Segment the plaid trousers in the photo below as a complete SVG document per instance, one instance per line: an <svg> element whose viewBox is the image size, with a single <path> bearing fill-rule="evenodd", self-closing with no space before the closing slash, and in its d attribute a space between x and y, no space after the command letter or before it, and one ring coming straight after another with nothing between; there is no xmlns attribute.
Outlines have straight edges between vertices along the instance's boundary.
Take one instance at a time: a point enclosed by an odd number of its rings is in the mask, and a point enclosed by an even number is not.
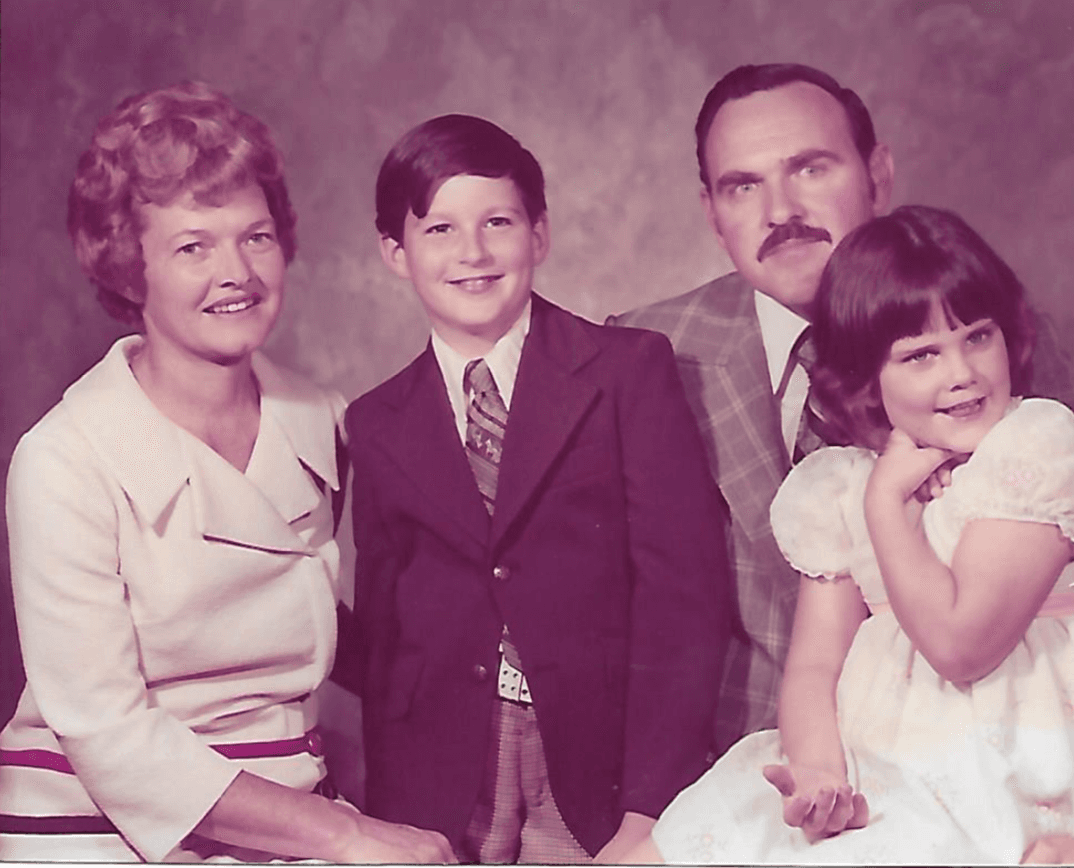
<svg viewBox="0 0 1074 868"><path fill-rule="evenodd" d="M543 746L533 706L500 699L494 707L490 745L483 785L458 857L460 861L495 864L517 863L560 864L581 864L593 860L575 839L561 817L549 785Z"/></svg>

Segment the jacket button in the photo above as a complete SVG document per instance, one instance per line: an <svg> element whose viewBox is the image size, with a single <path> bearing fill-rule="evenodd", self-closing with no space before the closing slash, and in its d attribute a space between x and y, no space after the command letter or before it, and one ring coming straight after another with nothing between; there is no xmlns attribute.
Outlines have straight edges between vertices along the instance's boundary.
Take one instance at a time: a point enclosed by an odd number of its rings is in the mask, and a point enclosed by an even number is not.
<svg viewBox="0 0 1074 868"><path fill-rule="evenodd" d="M492 573L494 578L500 581L507 581L510 577L510 571L506 566L498 565L493 568Z"/></svg>
<svg viewBox="0 0 1074 868"><path fill-rule="evenodd" d="M483 664L475 664L472 669L472 672L475 682L484 682L488 677L488 670Z"/></svg>

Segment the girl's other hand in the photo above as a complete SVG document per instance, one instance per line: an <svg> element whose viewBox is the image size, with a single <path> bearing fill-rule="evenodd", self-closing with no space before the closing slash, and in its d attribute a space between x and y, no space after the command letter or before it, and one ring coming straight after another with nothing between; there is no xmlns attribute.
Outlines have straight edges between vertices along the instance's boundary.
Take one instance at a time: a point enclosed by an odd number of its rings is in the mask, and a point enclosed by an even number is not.
<svg viewBox="0 0 1074 868"><path fill-rule="evenodd" d="M854 792L845 779L826 770L802 766L774 764L763 767L763 775L783 796L783 819L789 826L801 827L809 842L838 834L845 830L865 827L868 821L868 807L863 794Z"/></svg>
<svg viewBox="0 0 1074 868"><path fill-rule="evenodd" d="M969 455L958 455L948 459L932 472L915 492L914 496L922 505L943 495L943 489L951 485L953 469L966 460Z"/></svg>

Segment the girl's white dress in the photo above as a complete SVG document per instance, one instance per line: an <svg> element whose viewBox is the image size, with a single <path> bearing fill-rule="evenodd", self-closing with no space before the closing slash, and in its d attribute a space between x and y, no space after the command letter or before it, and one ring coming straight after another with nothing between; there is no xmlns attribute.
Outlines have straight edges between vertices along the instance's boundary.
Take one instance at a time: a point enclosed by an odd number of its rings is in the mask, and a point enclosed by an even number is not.
<svg viewBox="0 0 1074 868"><path fill-rule="evenodd" d="M873 614L860 627L847 656L837 690L839 722L851 784L865 795L871 812L867 827L809 844L800 829L783 824L780 794L762 777L762 766L784 761L777 730L747 735L665 810L654 829L653 838L667 863L1017 863L1027 845L1046 832L1074 833L1074 564L1069 564L1021 642L992 673L970 685L956 685L941 678L914 648L891 612L865 524L862 498L876 455L860 448L830 447L810 455L789 474L772 505L770 522L785 556L799 571L822 580L850 573ZM1074 539L1074 414L1061 403L1040 399L1021 400L986 436L968 462L956 469L949 489L925 507L923 519L929 541L943 562L949 564L963 528L971 519L992 518L1056 524L1068 539Z"/></svg>

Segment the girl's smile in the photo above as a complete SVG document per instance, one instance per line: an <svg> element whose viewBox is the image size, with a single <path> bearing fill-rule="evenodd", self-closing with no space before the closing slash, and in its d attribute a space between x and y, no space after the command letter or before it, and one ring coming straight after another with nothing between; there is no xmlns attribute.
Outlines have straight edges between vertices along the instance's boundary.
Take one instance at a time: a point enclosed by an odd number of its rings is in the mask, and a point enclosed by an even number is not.
<svg viewBox="0 0 1074 868"><path fill-rule="evenodd" d="M1009 362L1003 333L992 319L982 319L967 325L950 321L937 302L924 333L895 341L879 376L882 401L891 425L906 432L916 443L962 453L974 452L982 437L1005 415L1011 399Z"/></svg>

